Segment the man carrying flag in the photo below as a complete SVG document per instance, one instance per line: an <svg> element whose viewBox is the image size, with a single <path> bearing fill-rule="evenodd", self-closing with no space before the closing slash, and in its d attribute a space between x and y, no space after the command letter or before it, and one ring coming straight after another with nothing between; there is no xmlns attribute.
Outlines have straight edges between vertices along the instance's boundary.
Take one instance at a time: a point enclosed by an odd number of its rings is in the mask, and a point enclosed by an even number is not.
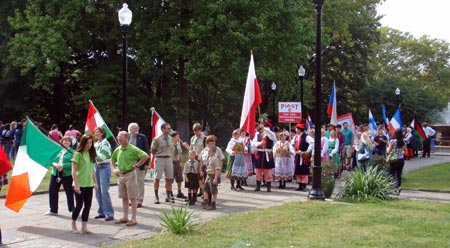
<svg viewBox="0 0 450 248"><path fill-rule="evenodd" d="M240 123L241 128L249 133L252 140L255 135L256 129L255 130L256 118L256 106L262 103L262 100L259 87L258 81L256 76L254 63L253 59L253 55L251 52L251 57L250 62L246 84L243 106Z"/></svg>
<svg viewBox="0 0 450 248"><path fill-rule="evenodd" d="M337 126L338 122L337 121L337 102L336 95L335 84L333 81L333 84L329 101L327 111L327 113L330 118L330 124L334 125L332 126Z"/></svg>

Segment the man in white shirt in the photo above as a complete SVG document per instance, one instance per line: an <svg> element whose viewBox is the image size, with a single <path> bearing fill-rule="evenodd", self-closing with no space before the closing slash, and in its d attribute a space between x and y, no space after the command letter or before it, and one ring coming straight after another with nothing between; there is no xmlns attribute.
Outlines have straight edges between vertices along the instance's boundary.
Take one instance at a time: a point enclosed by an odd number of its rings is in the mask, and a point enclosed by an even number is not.
<svg viewBox="0 0 450 248"><path fill-rule="evenodd" d="M432 128L428 126L428 123L424 122L423 125L423 129L427 137L427 138L423 143L423 157L428 156L426 157L430 157L431 144L431 140L432 138L436 133L436 131Z"/></svg>

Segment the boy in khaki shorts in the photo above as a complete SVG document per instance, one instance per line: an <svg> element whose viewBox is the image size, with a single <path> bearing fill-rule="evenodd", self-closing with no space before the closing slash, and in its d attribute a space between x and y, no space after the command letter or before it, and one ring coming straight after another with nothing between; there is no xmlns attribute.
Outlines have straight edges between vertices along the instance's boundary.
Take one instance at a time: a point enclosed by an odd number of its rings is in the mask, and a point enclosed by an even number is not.
<svg viewBox="0 0 450 248"><path fill-rule="evenodd" d="M206 167L206 173L207 175L203 190L204 200L205 203L204 208L207 210L216 210L216 204L218 192L218 182L221 172L221 168L219 159L215 155L216 151L216 147L211 147L208 152L209 158L205 163ZM209 202L209 194L212 194L210 205Z"/></svg>

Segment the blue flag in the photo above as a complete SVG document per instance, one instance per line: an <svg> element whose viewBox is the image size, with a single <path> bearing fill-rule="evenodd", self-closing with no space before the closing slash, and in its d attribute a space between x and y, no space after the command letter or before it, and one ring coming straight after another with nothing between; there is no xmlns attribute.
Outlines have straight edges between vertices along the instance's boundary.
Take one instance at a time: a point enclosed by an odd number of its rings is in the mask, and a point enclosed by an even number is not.
<svg viewBox="0 0 450 248"><path fill-rule="evenodd" d="M370 108L369 111L369 128L372 134L374 134L377 130L377 126L374 118L372 114Z"/></svg>
<svg viewBox="0 0 450 248"><path fill-rule="evenodd" d="M383 119L385 126L388 126L389 122L386 115L386 109L384 105L382 105L382 111Z"/></svg>

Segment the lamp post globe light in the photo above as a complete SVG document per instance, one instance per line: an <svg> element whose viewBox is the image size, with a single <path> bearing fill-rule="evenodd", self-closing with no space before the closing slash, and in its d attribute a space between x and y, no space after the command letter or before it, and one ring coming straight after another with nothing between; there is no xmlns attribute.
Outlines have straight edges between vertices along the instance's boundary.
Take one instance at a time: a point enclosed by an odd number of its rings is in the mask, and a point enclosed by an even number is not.
<svg viewBox="0 0 450 248"><path fill-rule="evenodd" d="M309 193L308 198L311 200L325 200L325 195L321 188L321 174L322 170L321 165L321 132L320 127L322 126L321 117L321 23L322 7L325 0L312 0L316 8L316 48L315 52L316 56L316 64L315 87L315 104L316 108L315 113L315 127L316 125L315 134L314 154L313 177L313 183L311 191Z"/></svg>
<svg viewBox="0 0 450 248"><path fill-rule="evenodd" d="M301 64L298 70L298 74L301 86L301 106L300 104L301 112L301 120L303 121L304 112L303 105L303 83L305 72L306 72L304 67Z"/></svg>
<svg viewBox="0 0 450 248"><path fill-rule="evenodd" d="M118 16L120 24L122 28L123 48L122 52L123 54L123 69L122 92L122 129L126 130L126 127L128 123L128 119L127 96L127 54L128 46L127 41L129 28L132 21L132 12L128 9L128 5L124 2L122 8L118 12Z"/></svg>
<svg viewBox="0 0 450 248"><path fill-rule="evenodd" d="M272 82L271 87L273 99L273 103L272 114L273 122L274 122L273 124L275 125L275 93L277 88L277 84L274 82Z"/></svg>
<svg viewBox="0 0 450 248"><path fill-rule="evenodd" d="M399 97L401 92L399 88L397 87L395 91L396 99L396 105L399 106Z"/></svg>

